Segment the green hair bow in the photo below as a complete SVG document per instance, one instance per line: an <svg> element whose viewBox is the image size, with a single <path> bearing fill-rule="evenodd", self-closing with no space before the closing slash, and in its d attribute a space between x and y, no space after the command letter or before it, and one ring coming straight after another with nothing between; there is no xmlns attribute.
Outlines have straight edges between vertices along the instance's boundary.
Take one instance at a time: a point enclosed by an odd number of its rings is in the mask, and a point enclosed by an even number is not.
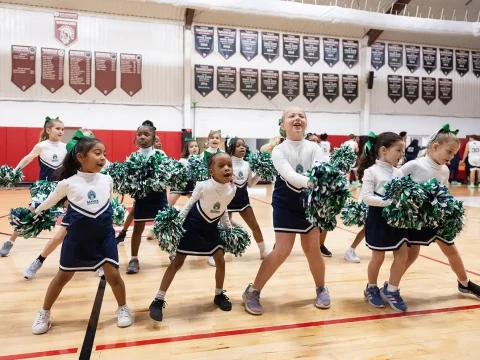
<svg viewBox="0 0 480 360"><path fill-rule="evenodd" d="M371 151L371 150L374 145L375 139L376 141L376 136L374 132L370 132L368 136L368 140L365 145L365 150L367 151Z"/></svg>
<svg viewBox="0 0 480 360"><path fill-rule="evenodd" d="M236 136L235 136L232 138L230 138L227 134L226 139L226 144L228 148L231 144L231 141L236 138L238 137Z"/></svg>
<svg viewBox="0 0 480 360"><path fill-rule="evenodd" d="M284 130L280 128L279 131L280 135L285 138L286 138L286 134L285 130ZM278 121L278 122L279 127L282 123L282 121L281 117Z"/></svg>
<svg viewBox="0 0 480 360"><path fill-rule="evenodd" d="M441 129L440 129L431 136L430 142L432 142L437 138L439 133L453 133L456 137L457 133L458 135L459 129L453 130L450 129L450 125L447 123L448 124L444 124Z"/></svg>
<svg viewBox="0 0 480 360"><path fill-rule="evenodd" d="M186 138L185 137L184 142L195 141L197 140L194 138Z"/></svg>
<svg viewBox="0 0 480 360"><path fill-rule="evenodd" d="M71 140L67 143L66 148L67 152L70 153L71 153L77 144L81 139L88 138L94 138L94 137L93 133L87 136L85 136L81 130L76 130Z"/></svg>
<svg viewBox="0 0 480 360"><path fill-rule="evenodd" d="M220 129L218 130L210 130L210 132L217 132L221 134L221 130Z"/></svg>
<svg viewBox="0 0 480 360"><path fill-rule="evenodd" d="M52 118L47 116L45 119L45 123L46 123L53 120L54 121L59 120L59 119L58 115L56 118Z"/></svg>

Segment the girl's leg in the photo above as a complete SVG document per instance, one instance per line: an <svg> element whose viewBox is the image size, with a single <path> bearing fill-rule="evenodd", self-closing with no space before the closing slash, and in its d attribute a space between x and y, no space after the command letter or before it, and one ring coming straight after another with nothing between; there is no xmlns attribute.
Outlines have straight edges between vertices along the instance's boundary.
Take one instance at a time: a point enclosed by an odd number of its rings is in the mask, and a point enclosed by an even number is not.
<svg viewBox="0 0 480 360"><path fill-rule="evenodd" d="M355 263L360 263L360 260L356 254L355 251L356 248L364 238L365 236L365 230L363 227L357 234L350 248L346 251L344 255L344 259L350 262Z"/></svg>
<svg viewBox="0 0 480 360"><path fill-rule="evenodd" d="M213 255L216 265L215 280L216 284L214 302L214 304L218 306L221 310L226 311L230 311L232 308L232 304L229 299L225 294L225 290L223 289L224 285L225 273L225 268L224 251L218 251Z"/></svg>
<svg viewBox="0 0 480 360"><path fill-rule="evenodd" d="M177 202L181 195L179 194L171 194L171 192L168 196L168 205L170 206L174 206L176 202Z"/></svg>
<svg viewBox="0 0 480 360"><path fill-rule="evenodd" d="M266 248L262 232L258 223L255 216L253 209L249 207L242 212L239 213L243 219L251 230L254 238L259 248L260 254L261 259L263 259L270 253L270 249Z"/></svg>
<svg viewBox="0 0 480 360"><path fill-rule="evenodd" d="M384 261L385 256L385 252L372 250L372 256L368 266L368 285L371 286L377 286L378 281L378 277L380 269Z"/></svg>
<svg viewBox="0 0 480 360"><path fill-rule="evenodd" d="M320 250L323 257L332 257L332 254L325 245L327 235L327 231L322 230L319 235Z"/></svg>
<svg viewBox="0 0 480 360"><path fill-rule="evenodd" d="M402 277L405 272L406 263L408 258L408 247L406 243L404 243L399 250L393 252L394 260L391 266L390 272L390 276L388 284L395 287L398 287Z"/></svg>
<svg viewBox="0 0 480 360"><path fill-rule="evenodd" d="M0 249L0 256L3 257L8 256L10 251L12 248L14 244L14 243L18 236L18 232L14 231L8 240L4 243Z"/></svg>
<svg viewBox="0 0 480 360"><path fill-rule="evenodd" d="M126 274L134 274L138 273L139 269L139 265L138 254L139 249L143 232L145 228L145 222L135 222L134 225L132 237L131 242L131 259L128 265Z"/></svg>
<svg viewBox="0 0 480 360"><path fill-rule="evenodd" d="M116 238L117 242L117 244L123 244L124 240L125 240L126 234L130 226L133 221L134 217L134 208L135 204L134 203L131 209L128 213L127 217L125 220L123 228Z"/></svg>
<svg viewBox="0 0 480 360"><path fill-rule="evenodd" d="M108 263L104 263L103 267L105 278L108 283L112 289L112 291L117 301L119 307L126 305L126 291L124 282L120 275L119 269Z"/></svg>
<svg viewBox="0 0 480 360"><path fill-rule="evenodd" d="M408 254L407 261L405 265L405 274L408 269L417 259L419 255L420 251L420 246L418 245L410 245L412 246L408 248Z"/></svg>
<svg viewBox="0 0 480 360"><path fill-rule="evenodd" d="M361 242L365 237L365 228L362 228L356 236L351 246L351 248L356 249L356 248Z"/></svg>

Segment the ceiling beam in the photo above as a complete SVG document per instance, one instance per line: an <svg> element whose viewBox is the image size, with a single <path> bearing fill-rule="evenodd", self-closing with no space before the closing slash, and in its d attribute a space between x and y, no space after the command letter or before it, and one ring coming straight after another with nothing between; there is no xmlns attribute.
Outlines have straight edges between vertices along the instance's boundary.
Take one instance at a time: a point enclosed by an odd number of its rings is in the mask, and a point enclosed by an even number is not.
<svg viewBox="0 0 480 360"><path fill-rule="evenodd" d="M397 15L402 13L410 2L412 0L397 0L393 5L389 7L385 13L388 14ZM370 47L380 36L383 32L383 30L371 29L367 32L368 40L368 46Z"/></svg>
<svg viewBox="0 0 480 360"><path fill-rule="evenodd" d="M195 10L190 8L187 8L185 12L185 28L189 30L190 28L191 30L191 25L192 25L195 14Z"/></svg>

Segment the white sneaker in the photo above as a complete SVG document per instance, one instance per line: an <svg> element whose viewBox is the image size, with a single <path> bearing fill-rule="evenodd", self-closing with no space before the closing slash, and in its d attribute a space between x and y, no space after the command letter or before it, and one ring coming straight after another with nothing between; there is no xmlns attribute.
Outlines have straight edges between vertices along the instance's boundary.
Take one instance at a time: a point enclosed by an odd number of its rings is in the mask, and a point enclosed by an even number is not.
<svg viewBox="0 0 480 360"><path fill-rule="evenodd" d="M265 246L264 251L262 252L260 252L260 258L261 260L265 259L267 255L271 252L271 249Z"/></svg>
<svg viewBox="0 0 480 360"><path fill-rule="evenodd" d="M344 259L348 261L348 262L355 263L360 263L360 259L357 256L355 252L355 249L351 248L347 250L344 255Z"/></svg>
<svg viewBox="0 0 480 360"><path fill-rule="evenodd" d="M117 313L118 317L117 324L118 327L126 327L130 326L133 322L133 319L131 315L129 307L127 305L123 305L125 306L122 306L117 309Z"/></svg>
<svg viewBox="0 0 480 360"><path fill-rule="evenodd" d="M103 277L104 275L104 271L102 266L100 269L99 267L98 274L99 277Z"/></svg>
<svg viewBox="0 0 480 360"><path fill-rule="evenodd" d="M155 240L156 238L155 234L154 234L153 230L150 230L147 236L147 240Z"/></svg>
<svg viewBox="0 0 480 360"><path fill-rule="evenodd" d="M212 256L208 256L210 257L207 257L207 262L210 266L214 267L216 266L215 263L214 258Z"/></svg>
<svg viewBox="0 0 480 360"><path fill-rule="evenodd" d="M37 314L34 322L32 326L32 333L36 335L44 334L45 333L49 330L51 326L50 317L50 311L45 310L41 309Z"/></svg>
<svg viewBox="0 0 480 360"><path fill-rule="evenodd" d="M36 276L36 272L41 268L43 264L39 259L35 259L30 265L27 269L24 270L23 275L26 280L32 279Z"/></svg>

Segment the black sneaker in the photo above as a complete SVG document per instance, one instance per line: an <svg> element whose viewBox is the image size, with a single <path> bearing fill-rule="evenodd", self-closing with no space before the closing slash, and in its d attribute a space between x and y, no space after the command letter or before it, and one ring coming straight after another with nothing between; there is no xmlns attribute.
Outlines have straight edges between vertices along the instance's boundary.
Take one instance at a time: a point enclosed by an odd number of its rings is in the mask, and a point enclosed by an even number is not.
<svg viewBox="0 0 480 360"><path fill-rule="evenodd" d="M468 286L467 287L463 286L459 281L458 284L458 290L462 293L467 294L471 294L480 299L480 286L476 284L469 280L468 282Z"/></svg>
<svg viewBox="0 0 480 360"><path fill-rule="evenodd" d="M325 257L332 257L332 253L324 246L326 245L320 245L320 250L324 258Z"/></svg>
<svg viewBox="0 0 480 360"><path fill-rule="evenodd" d="M117 245L124 242L126 235L127 232L124 230L123 230L117 235L116 239L117 243Z"/></svg>
<svg viewBox="0 0 480 360"><path fill-rule="evenodd" d="M167 303L163 300L158 299L154 299L149 307L149 314L152 319L159 322L163 320L163 309L166 307Z"/></svg>
<svg viewBox="0 0 480 360"><path fill-rule="evenodd" d="M215 296L214 301L215 304L223 311L231 311L232 307L232 303L230 302L228 297L225 294L226 291L224 289L221 294Z"/></svg>

